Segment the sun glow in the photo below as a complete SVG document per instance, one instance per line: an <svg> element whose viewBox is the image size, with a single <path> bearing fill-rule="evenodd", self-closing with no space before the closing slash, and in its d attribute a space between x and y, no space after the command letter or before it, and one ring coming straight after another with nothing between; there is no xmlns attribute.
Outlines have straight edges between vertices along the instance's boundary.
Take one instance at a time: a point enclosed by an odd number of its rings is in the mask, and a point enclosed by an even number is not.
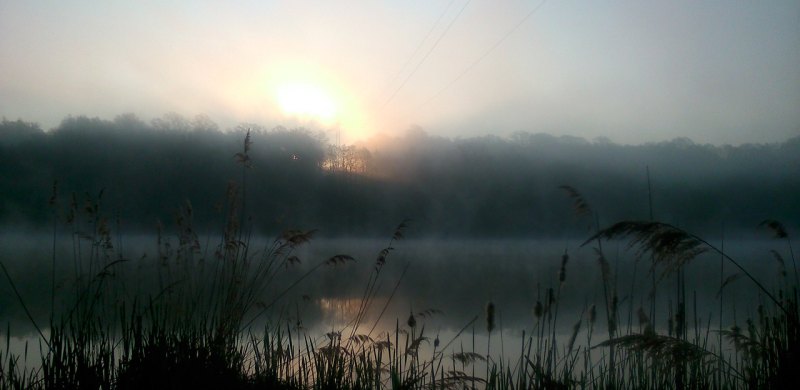
<svg viewBox="0 0 800 390"><path fill-rule="evenodd" d="M276 88L276 100L281 109L286 115L298 117L302 119L309 119L318 120L323 123L329 124L335 120L337 115L337 105L331 95L321 87L309 83L293 82L280 85Z"/></svg>
<svg viewBox="0 0 800 390"><path fill-rule="evenodd" d="M306 127L326 132L331 140L351 143L367 139L374 129L373 117L365 110L363 88L345 75L339 75L312 63L288 60L280 63L273 63L245 71L231 72L237 76L228 84L226 105L237 116L253 122L266 121L273 124L288 127Z"/></svg>

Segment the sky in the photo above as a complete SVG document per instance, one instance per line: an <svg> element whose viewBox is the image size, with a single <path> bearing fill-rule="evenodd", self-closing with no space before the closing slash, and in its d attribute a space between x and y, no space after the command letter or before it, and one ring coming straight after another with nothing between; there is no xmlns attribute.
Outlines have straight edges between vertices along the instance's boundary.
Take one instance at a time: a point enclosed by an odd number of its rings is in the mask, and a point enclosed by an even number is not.
<svg viewBox="0 0 800 390"><path fill-rule="evenodd" d="M38 122L45 128L55 127L64 117L84 115L109 119L128 112L149 120L173 112L191 118L202 113L224 128L244 123L291 127L302 126L323 130L343 143L365 140L379 133L400 134L415 125L434 135L457 138L493 134L503 136L522 131L595 138L606 137L617 143L636 144L688 137L700 143L727 144L782 141L800 134L800 3L795 0L753 1L526 1L516 0L304 1L18 1L0 0L0 117Z"/></svg>

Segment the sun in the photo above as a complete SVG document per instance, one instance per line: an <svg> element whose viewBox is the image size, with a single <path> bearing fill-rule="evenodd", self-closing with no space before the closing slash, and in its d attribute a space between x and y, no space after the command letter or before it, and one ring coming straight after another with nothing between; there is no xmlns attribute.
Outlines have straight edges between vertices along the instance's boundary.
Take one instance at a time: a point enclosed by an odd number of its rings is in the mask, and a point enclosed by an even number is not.
<svg viewBox="0 0 800 390"><path fill-rule="evenodd" d="M277 86L275 92L275 97L279 107L286 115L309 120L316 120L323 123L332 123L337 119L338 109L337 104L331 93L319 86L311 83L297 82L289 82Z"/></svg>
<svg viewBox="0 0 800 390"><path fill-rule="evenodd" d="M337 74L317 64L305 61L287 60L257 67L248 72L239 72L230 84L227 95L229 108L238 116L254 122L264 121L290 127L298 126L322 131L342 142L357 142L365 139L371 134L374 127L373 116L365 109L363 89L359 83L343 75Z"/></svg>

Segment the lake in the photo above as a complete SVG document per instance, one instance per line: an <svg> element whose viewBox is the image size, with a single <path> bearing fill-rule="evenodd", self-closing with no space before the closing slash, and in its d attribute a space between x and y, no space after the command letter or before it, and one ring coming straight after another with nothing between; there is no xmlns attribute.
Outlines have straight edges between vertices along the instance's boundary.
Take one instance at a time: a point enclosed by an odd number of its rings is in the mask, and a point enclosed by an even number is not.
<svg viewBox="0 0 800 390"><path fill-rule="evenodd" d="M496 316L493 334L492 350L507 356L517 354L523 332L528 335L536 329L536 302L544 302L550 288L558 300L557 335L568 339L579 319L585 328L593 304L598 313L595 341L601 341L607 329L603 297L617 291L618 327L638 330L640 309L657 328L666 332L671 314L675 312L679 279L674 275L650 274L648 257L637 260L634 250L628 250L626 242L604 242L603 250L612 271L605 289L594 242L581 248L581 239L464 240L406 239L395 241L374 284L374 295L357 331L346 328L357 316L367 287L376 273L376 260L380 251L389 245L389 239L314 239L294 249L291 264L277 264L275 276L257 300L255 311L264 313L253 321L256 330L262 323L279 323L321 339L329 331L368 335L376 340L394 333L395 327L406 328L410 313L431 341L435 338L467 350L484 351L488 340L485 310L488 302L494 303ZM50 314L53 248L56 252L56 312L74 303L76 279L103 274L105 283L96 293L123 296L157 294L163 290L170 273L191 272L158 256L179 247L177 237L162 237L160 253L157 236L129 236L112 238L106 264L121 258L126 260L106 268L86 263L93 250L98 254L106 249L91 246L91 241L62 233L53 246L52 235L3 233L0 255L26 306L45 332ZM740 276L728 284L720 295L721 281L739 272L727 260L721 263L720 255L709 252L699 256L682 269L689 324L711 324L712 329L725 328L754 315L757 305L766 299L746 277ZM724 243L725 250L768 288L780 287L779 264L770 250L774 249L785 258L788 275L792 276L791 261L784 241L741 239ZM0 317L19 340L36 340L34 329L5 277L0 283ZM215 239L200 237L201 245L194 253L195 260L204 258L205 275L211 275ZM261 262L262 250L273 242L269 239L250 239L250 257ZM351 256L335 265L321 265L338 254ZM558 283L564 254L569 255L564 270L564 282ZM655 306L649 303L655 280Z"/></svg>

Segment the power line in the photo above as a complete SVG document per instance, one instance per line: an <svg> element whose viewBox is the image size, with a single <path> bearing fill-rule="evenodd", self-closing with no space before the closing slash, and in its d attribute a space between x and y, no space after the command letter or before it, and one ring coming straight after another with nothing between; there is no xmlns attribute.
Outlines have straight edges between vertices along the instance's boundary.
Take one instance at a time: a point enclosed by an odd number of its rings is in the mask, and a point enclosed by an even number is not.
<svg viewBox="0 0 800 390"><path fill-rule="evenodd" d="M498 47L511 35L532 16L547 2L543 0L526 15L504 35L479 57L467 67L450 82L419 106L424 106L434 100L458 81L465 75L481 62L492 52Z"/></svg>
<svg viewBox="0 0 800 390"><path fill-rule="evenodd" d="M413 59L423 46L424 44L439 25L441 21L456 0L451 0L444 9L439 16L434 24L425 36L419 43L416 48L413 52L409 57L402 67L400 71L397 72L390 82L389 86L393 85L395 82L406 69Z"/></svg>
<svg viewBox="0 0 800 390"><path fill-rule="evenodd" d="M429 56L449 30L462 13L467 6L472 0L468 0L462 7L456 15L450 22L442 33L438 37L432 46L421 60L420 60L412 71L403 81L394 92L387 100L384 105L384 107L391 101L417 71Z"/></svg>

